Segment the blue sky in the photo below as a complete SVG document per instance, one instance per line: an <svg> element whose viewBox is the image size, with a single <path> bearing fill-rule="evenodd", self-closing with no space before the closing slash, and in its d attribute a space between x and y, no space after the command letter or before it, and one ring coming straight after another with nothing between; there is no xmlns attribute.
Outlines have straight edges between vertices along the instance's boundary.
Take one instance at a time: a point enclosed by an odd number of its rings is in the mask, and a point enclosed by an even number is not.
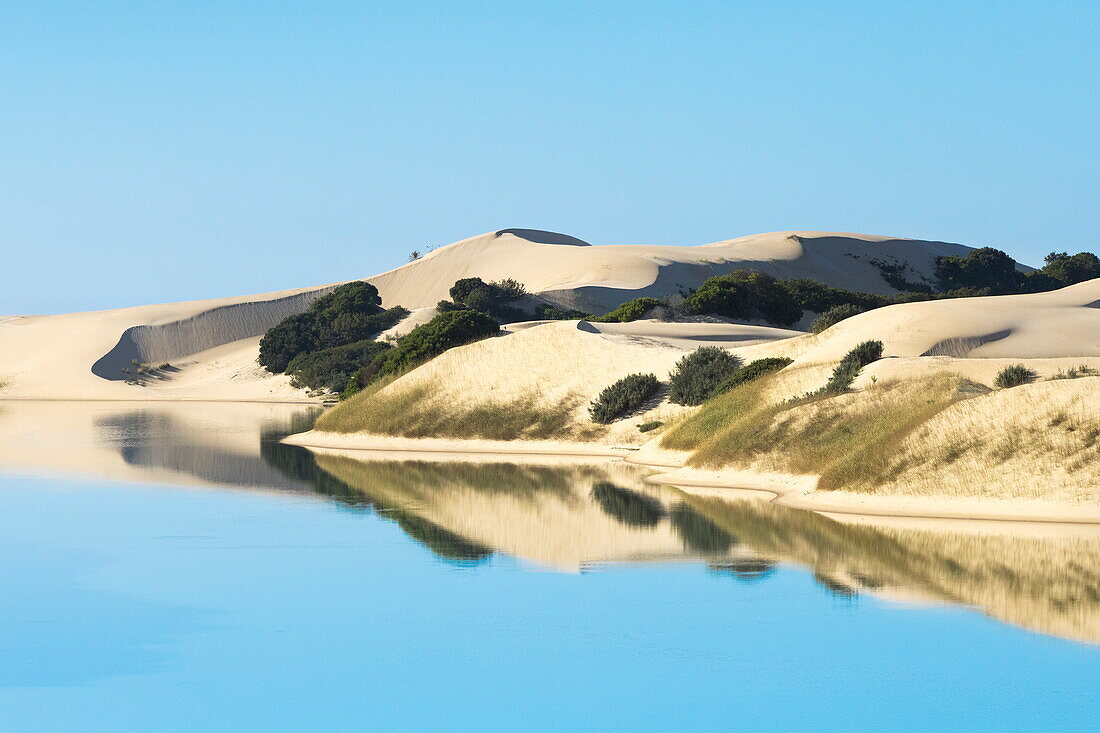
<svg viewBox="0 0 1100 733"><path fill-rule="evenodd" d="M996 246L1033 265L1052 249L1097 250L1100 148L1100 3L593 2L27 2L8 0L0 10L0 313L60 312L266 291L366 276L402 263L408 251L503 227L551 228L597 243L695 244L781 228L855 231Z"/></svg>

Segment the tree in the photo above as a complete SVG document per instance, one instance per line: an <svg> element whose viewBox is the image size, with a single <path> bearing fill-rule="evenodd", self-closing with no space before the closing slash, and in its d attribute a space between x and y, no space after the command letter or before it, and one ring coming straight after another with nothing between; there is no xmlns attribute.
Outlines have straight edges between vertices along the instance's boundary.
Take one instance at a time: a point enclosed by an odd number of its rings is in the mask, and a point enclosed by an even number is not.
<svg viewBox="0 0 1100 733"><path fill-rule="evenodd" d="M993 295L1018 293L1025 291L1027 282L1024 275L1016 269L1016 262L1005 253L994 248L984 247L972 251L963 256L943 256L936 259L933 271L943 292L969 288L978 290L987 289Z"/></svg>
<svg viewBox="0 0 1100 733"><path fill-rule="evenodd" d="M417 260L421 258L422 254L420 250L414 249L409 254L408 258L410 262Z"/></svg>
<svg viewBox="0 0 1100 733"><path fill-rule="evenodd" d="M1065 252L1050 252L1045 259L1045 266L1040 271L1059 283L1059 286L1069 285L1100 277L1100 259L1095 254L1088 252L1081 252L1071 256Z"/></svg>
<svg viewBox="0 0 1100 733"><path fill-rule="evenodd" d="M692 314L714 314L740 320L763 320L785 326L793 325L802 316L802 310L788 293L770 275L750 270L734 270L728 274L708 279L694 292L685 298L684 306Z"/></svg>

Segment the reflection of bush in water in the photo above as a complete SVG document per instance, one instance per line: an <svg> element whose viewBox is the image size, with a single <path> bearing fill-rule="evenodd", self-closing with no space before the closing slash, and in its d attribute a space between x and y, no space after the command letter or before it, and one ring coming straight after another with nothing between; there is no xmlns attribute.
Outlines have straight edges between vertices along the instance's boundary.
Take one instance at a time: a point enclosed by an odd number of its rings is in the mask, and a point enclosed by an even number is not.
<svg viewBox="0 0 1100 733"><path fill-rule="evenodd" d="M678 503L672 510L670 514L671 523L680 535L685 545L689 550L702 554L717 554L727 552L737 542L736 538L684 503Z"/></svg>
<svg viewBox="0 0 1100 733"><path fill-rule="evenodd" d="M411 538L426 547L442 559L456 561L462 564L471 564L483 561L492 555L492 550L432 523L399 507L389 506L340 480L319 467L313 454L305 448L275 442L261 443L261 454L268 463L288 476L308 482L317 493L331 498L352 509L374 510L381 519L394 522Z"/></svg>
<svg viewBox="0 0 1100 733"><path fill-rule="evenodd" d="M824 588L836 597L845 598L852 598L858 596L858 590L831 577L818 572L814 572L813 577L815 583Z"/></svg>
<svg viewBox="0 0 1100 733"><path fill-rule="evenodd" d="M591 495L604 512L626 525L648 527L655 526L666 514L662 504L654 498L615 485L609 482L598 482L593 487Z"/></svg>
<svg viewBox="0 0 1100 733"><path fill-rule="evenodd" d="M732 575L738 582L758 582L774 574L777 566L776 562L761 558L745 558L726 562L709 564L708 568L715 573Z"/></svg>

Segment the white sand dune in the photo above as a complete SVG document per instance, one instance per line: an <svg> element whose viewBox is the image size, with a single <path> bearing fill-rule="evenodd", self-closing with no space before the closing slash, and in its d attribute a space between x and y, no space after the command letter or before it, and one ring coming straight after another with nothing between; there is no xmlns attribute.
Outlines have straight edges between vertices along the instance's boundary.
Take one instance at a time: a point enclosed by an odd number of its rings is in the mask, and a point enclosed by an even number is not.
<svg viewBox="0 0 1100 733"><path fill-rule="evenodd" d="M751 268L779 277L811 278L838 287L872 293L896 293L872 261L906 265L909 280L930 279L935 257L969 252L969 247L951 243L825 232L778 232L748 236L699 246L629 245L591 245L556 234L529 230L501 230L483 234L434 250L418 260L369 279L380 289L384 302L412 308L427 307L447 297L447 291L457 279L477 276L489 281L512 277L524 283L528 290L557 303L594 313L606 312L626 300L642 296L660 297L698 286L707 278L741 268Z"/></svg>
<svg viewBox="0 0 1100 733"><path fill-rule="evenodd" d="M403 305L415 313L392 330L397 335L426 320L457 279L475 276L490 280L514 277L546 300L601 313L632 297L673 295L714 275L747 266L782 277L809 277L840 287L876 293L893 292L872 260L905 265L910 279L928 278L936 256L968 251L962 245L851 234L785 232L757 235L694 247L641 245L592 246L566 235L515 228L487 233L442 247L411 263L367 279L378 287L386 306ZM289 381L254 368L259 336L284 317L301 311L336 284L273 293L52 316L0 316L0 397L46 399L180 399L283 400L304 399L304 392L289 387ZM714 328L661 326L659 334L654 326L599 326L604 337L682 347L705 343L751 343L746 327ZM142 386L126 383L132 375L124 372L132 363L188 365L144 380ZM778 338L780 329L756 330L762 341Z"/></svg>

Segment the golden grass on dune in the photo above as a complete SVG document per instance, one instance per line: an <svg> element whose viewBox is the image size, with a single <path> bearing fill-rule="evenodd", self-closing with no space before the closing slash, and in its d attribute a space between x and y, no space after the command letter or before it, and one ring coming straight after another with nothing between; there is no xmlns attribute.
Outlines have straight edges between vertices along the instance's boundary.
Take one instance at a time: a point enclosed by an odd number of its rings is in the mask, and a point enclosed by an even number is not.
<svg viewBox="0 0 1100 733"><path fill-rule="evenodd" d="M894 477L879 488L882 492L977 497L1037 498L1094 503L1100 500L1100 377L1094 376L1041 382L993 392L979 398L959 402L921 425L899 446Z"/></svg>
<svg viewBox="0 0 1100 733"><path fill-rule="evenodd" d="M701 468L719 468L732 465L787 473L820 475L819 488L873 487L883 480L891 468L890 458L908 434L959 398L959 379L950 377L909 384L894 384L860 392L817 398L801 403L771 402L763 396L779 375L740 386L706 404L699 412L673 427L662 439L662 447L693 451L688 465Z"/></svg>
<svg viewBox="0 0 1100 733"><path fill-rule="evenodd" d="M785 377L784 372L741 386L705 404L699 411L673 425L660 440L663 448L690 451L689 466L711 469L734 467L742 469L818 476L817 489L896 495L1059 500L1076 503L1100 501L1100 376L1048 381L995 391L946 372L912 380L870 384L860 391L793 402L777 398L803 379Z"/></svg>
<svg viewBox="0 0 1100 733"><path fill-rule="evenodd" d="M456 405L437 389L424 382L409 386L393 385L390 379L370 387L320 418L315 426L318 431L338 433L365 433L413 438L433 437L448 438L477 438L493 440L534 440L562 438L590 439L602 432L601 426L577 426L572 419L581 399L577 398L546 402L534 393L508 399L490 399L480 402Z"/></svg>

